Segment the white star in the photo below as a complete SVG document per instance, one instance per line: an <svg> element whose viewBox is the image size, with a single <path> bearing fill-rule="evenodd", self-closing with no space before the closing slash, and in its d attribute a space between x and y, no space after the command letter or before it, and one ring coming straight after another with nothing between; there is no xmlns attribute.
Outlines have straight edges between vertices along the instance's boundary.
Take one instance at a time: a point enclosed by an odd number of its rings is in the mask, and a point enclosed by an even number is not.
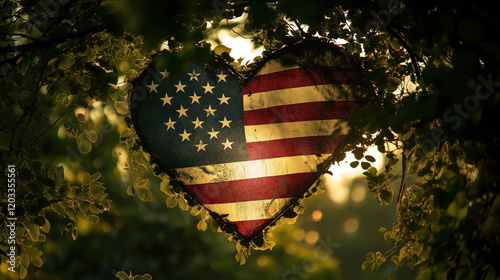
<svg viewBox="0 0 500 280"><path fill-rule="evenodd" d="M175 110L179 113L179 118L184 115L185 116L187 117L187 113L188 109L183 108L182 104L179 110Z"/></svg>
<svg viewBox="0 0 500 280"><path fill-rule="evenodd" d="M192 73L188 73L188 74L190 77L190 81L194 79L194 80L198 81L198 77L200 74L201 73L196 73L195 69L194 68Z"/></svg>
<svg viewBox="0 0 500 280"><path fill-rule="evenodd" d="M227 74L223 74L223 71L220 71L222 72L218 75L216 75L218 78L219 79L218 82L225 81L223 82L227 82L226 79L227 75L228 76Z"/></svg>
<svg viewBox="0 0 500 280"><path fill-rule="evenodd" d="M220 143L224 146L224 150L228 149L226 148L232 149L232 144L235 142L230 142L226 137L226 142Z"/></svg>
<svg viewBox="0 0 500 280"><path fill-rule="evenodd" d="M182 137L182 141L183 143L185 139L186 140L190 141L189 137L191 134L192 133L187 133L185 129L184 130L182 134L178 134Z"/></svg>
<svg viewBox="0 0 500 280"><path fill-rule="evenodd" d="M206 151L205 147L209 144L204 144L200 139L200 143L196 145L193 146L196 146L198 148L197 151L198 152L202 150Z"/></svg>
<svg viewBox="0 0 500 280"><path fill-rule="evenodd" d="M202 128L202 123L203 125L204 121L200 121L198 118L198 116L195 121L192 121L192 123L196 126L194 127L195 129L199 127L200 128Z"/></svg>
<svg viewBox="0 0 500 280"><path fill-rule="evenodd" d="M218 110L216 109L212 109L210 104L207 109L203 109L207 112L207 117L210 115L215 116L214 112Z"/></svg>
<svg viewBox="0 0 500 280"><path fill-rule="evenodd" d="M177 121L172 121L170 117L168 121L169 122L163 123L168 127L166 128L168 132L169 129L171 129L175 130L174 125L176 122Z"/></svg>
<svg viewBox="0 0 500 280"><path fill-rule="evenodd" d="M162 72L159 73L162 75L163 79L165 79L169 77L170 73L171 72L166 71L168 70L166 69Z"/></svg>
<svg viewBox="0 0 500 280"><path fill-rule="evenodd" d="M163 99L163 106L165 106L167 104L172 105L170 100L174 97L169 97L167 93L165 93L165 97L164 98L160 98L162 101Z"/></svg>
<svg viewBox="0 0 500 280"><path fill-rule="evenodd" d="M231 120L227 120L225 116L223 121L218 121L222 124L222 128L226 126L229 128L230 128L230 125L229 124L233 121Z"/></svg>
<svg viewBox="0 0 500 280"><path fill-rule="evenodd" d="M180 91L185 92L184 89L185 86L186 88L186 85L184 85L179 81L177 85L173 85L175 86L177 90L176 89L176 93Z"/></svg>
<svg viewBox="0 0 500 280"><path fill-rule="evenodd" d="M206 86L202 86L205 90L204 94L205 93L209 92L213 94L213 93L212 89L216 86L211 86L209 83L208 81Z"/></svg>
<svg viewBox="0 0 500 280"><path fill-rule="evenodd" d="M220 99L220 105L222 105L224 103L229 105L228 100L232 97L225 97L225 96L223 93L221 98L217 98L219 101Z"/></svg>
<svg viewBox="0 0 500 280"><path fill-rule="evenodd" d="M198 102L196 103L200 104L199 100L201 97L202 96L197 96L195 92L194 92L192 96L188 96L192 99L192 103L191 104L193 104L194 102Z"/></svg>
<svg viewBox="0 0 500 280"><path fill-rule="evenodd" d="M159 85L160 84L155 84L153 80L152 80L150 85L147 85L148 89L149 87L149 92L153 92L153 91L158 93L157 88Z"/></svg>
<svg viewBox="0 0 500 280"><path fill-rule="evenodd" d="M214 138L218 139L218 133L220 133L220 131L214 131L214 129L213 127L211 132L206 132L210 135L210 139Z"/></svg>

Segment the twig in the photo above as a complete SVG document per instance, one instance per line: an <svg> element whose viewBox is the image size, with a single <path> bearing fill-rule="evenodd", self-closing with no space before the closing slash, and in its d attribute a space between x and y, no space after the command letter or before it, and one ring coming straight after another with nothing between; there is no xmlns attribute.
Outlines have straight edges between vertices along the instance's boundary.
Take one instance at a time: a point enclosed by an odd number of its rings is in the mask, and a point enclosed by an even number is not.
<svg viewBox="0 0 500 280"><path fill-rule="evenodd" d="M53 46L60 43L73 39L84 37L90 34L100 32L105 30L107 28L103 25L93 27L73 33L67 34L62 36L49 39L43 41L39 41L21 45L19 45L12 47L0 47L0 54L5 54L9 53L27 51L31 51Z"/></svg>
<svg viewBox="0 0 500 280"><path fill-rule="evenodd" d="M242 35L233 29L229 22L229 21L226 17L226 22L227 26L231 29L232 32L244 39L252 39L252 37L247 37Z"/></svg>
<svg viewBox="0 0 500 280"><path fill-rule="evenodd" d="M397 207L396 212L398 213L398 217L400 213L401 200L403 196L404 192L406 188L406 179L407 161L407 157L403 150L402 155L402 167L401 182L398 195L397 202Z"/></svg>
<svg viewBox="0 0 500 280"><path fill-rule="evenodd" d="M418 64L418 60L419 60L425 63L425 61L415 53L409 45L401 36L398 31L393 28L389 27L388 29L389 31L398 41L408 53L410 57L413 66L415 70L415 72L417 76L421 76L421 70L419 65Z"/></svg>
<svg viewBox="0 0 500 280"><path fill-rule="evenodd" d="M74 99L68 106L64 112L48 127L39 135L33 140L29 146L29 149L37 142L39 138L40 138L49 130L57 123L58 123L61 118L67 113L72 106Z"/></svg>
<svg viewBox="0 0 500 280"><path fill-rule="evenodd" d="M300 33L302 37L302 38L306 38L307 37L307 33L305 32L304 31L301 26L299 22L296 20L294 20L294 22L300 32Z"/></svg>

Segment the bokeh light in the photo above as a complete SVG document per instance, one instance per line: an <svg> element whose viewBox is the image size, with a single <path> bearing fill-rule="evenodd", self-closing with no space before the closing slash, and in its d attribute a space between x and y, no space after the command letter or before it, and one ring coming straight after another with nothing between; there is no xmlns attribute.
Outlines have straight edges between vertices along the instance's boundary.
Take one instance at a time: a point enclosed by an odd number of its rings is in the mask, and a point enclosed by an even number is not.
<svg viewBox="0 0 500 280"><path fill-rule="evenodd" d="M348 218L344 223L344 231L347 233L354 233L358 230L359 226L359 220L355 218Z"/></svg>
<svg viewBox="0 0 500 280"><path fill-rule="evenodd" d="M319 210L315 210L311 215L313 221L317 222L321 220L323 216L322 212Z"/></svg>

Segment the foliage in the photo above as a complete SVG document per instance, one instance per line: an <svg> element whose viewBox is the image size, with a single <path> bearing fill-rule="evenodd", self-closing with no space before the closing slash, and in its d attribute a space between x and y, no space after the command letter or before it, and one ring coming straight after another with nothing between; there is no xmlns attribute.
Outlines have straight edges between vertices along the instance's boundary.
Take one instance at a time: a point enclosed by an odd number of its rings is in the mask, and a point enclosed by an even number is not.
<svg viewBox="0 0 500 280"><path fill-rule="evenodd" d="M40 267L42 263L39 243L44 242L51 227L51 221L46 218L52 211L67 221L62 233L70 233L73 239L77 239L77 223L80 218L97 224L101 213L109 210L111 201L107 198L106 187L99 181L101 173L90 174L82 169L74 179L68 178L69 170L79 166L83 156L91 153L93 146L99 145L106 127L89 117L97 102L108 103L123 97L117 86L118 76L128 71L131 63L143 65L135 59L144 57L138 50L139 41L131 36L113 37L108 33L112 30L102 8L91 1L48 2L44 1L6 1L1 4L2 28L2 39L0 47L0 87L2 91L0 123L2 178L6 173L8 164L16 167L16 205L15 214L18 218L16 232L18 260L20 277L25 278L30 264ZM66 164L59 164L54 161L53 146L43 140L50 132L59 127L60 133L76 139L77 151L66 145ZM6 254L8 246L6 240L1 242L2 254ZM2 208L7 209L6 201L3 197L6 192L2 191ZM6 211L2 211L2 221L6 221Z"/></svg>
<svg viewBox="0 0 500 280"><path fill-rule="evenodd" d="M364 106L355 111L350 120L357 137L347 147L356 157L351 167L362 166L369 190L381 204L397 203L398 222L391 228L380 230L387 242L393 246L389 251L368 253L362 267L375 273L388 259L398 266L419 266L418 279L496 279L500 273L498 266L500 238L499 164L499 132L495 128L498 121L500 44L494 36L500 32L493 2L473 3L466 1L319 1L304 8L303 1L290 0L276 1L101 1L72 0L68 1L5 1L1 3L0 86L2 93L0 119L0 141L2 177L7 176L7 165L17 165L16 214L19 218L16 232L20 277L25 278L30 265L42 266L42 245L57 223L64 221L60 229L76 238L80 221L85 220L95 223L110 209L110 188L92 164L86 164L85 155L91 155L104 137L107 125L94 116L101 112L124 142L108 149L121 152L106 156L118 158L120 153L127 153L131 185L126 192L145 201L153 200L154 189L148 176L149 160L134 141L134 132L122 122L128 110L126 99L131 88L130 83L152 59L172 50L182 50L174 61L165 61L173 75L183 70L186 62L205 60L207 52L199 52L197 46L206 46L207 37L223 29L234 30L235 24L228 20L244 15L243 31L237 34L251 39L255 45L265 47L264 56L282 47L313 37L342 45L347 58L353 59L365 69ZM372 166L373 158L364 154L367 148L374 145L386 156L386 166L380 171ZM168 195L167 205L172 206L178 193L163 177L160 189ZM192 213L202 215L197 227L203 231L211 224L202 209L194 207ZM222 56L240 71L251 71L253 65L243 65L221 52ZM400 181L400 189L396 199L389 184ZM6 237L6 212L2 210L2 235ZM55 149L52 140L67 144L63 151ZM9 246L2 240L2 255L6 255ZM6 208L6 192L2 191L2 209ZM240 251L237 258L241 262L247 251Z"/></svg>
<svg viewBox="0 0 500 280"><path fill-rule="evenodd" d="M132 275L132 273L128 274L122 271L120 271L114 276L118 277L119 280L150 280L152 279L151 275L147 274L141 275Z"/></svg>

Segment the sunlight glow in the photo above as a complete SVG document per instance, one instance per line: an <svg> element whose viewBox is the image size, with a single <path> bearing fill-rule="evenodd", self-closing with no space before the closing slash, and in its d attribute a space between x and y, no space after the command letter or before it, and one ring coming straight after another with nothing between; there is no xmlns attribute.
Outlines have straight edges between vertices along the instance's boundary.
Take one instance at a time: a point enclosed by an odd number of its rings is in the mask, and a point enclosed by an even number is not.
<svg viewBox="0 0 500 280"><path fill-rule="evenodd" d="M346 158L341 162L331 166L329 170L333 173L333 175L325 174L324 177L325 185L329 197L333 202L341 204L346 203L351 198L355 202L362 202L367 193L361 193L363 190L357 190L358 187L351 190L349 190L350 181L351 183L355 178L362 177L363 170L359 164L356 168L351 168L350 163L356 160L352 153L347 153ZM381 155L376 146L368 148L366 155L372 155L377 161L371 164L378 169L382 168L384 162L382 153Z"/></svg>
<svg viewBox="0 0 500 280"><path fill-rule="evenodd" d="M263 47L259 47L254 49L253 43L249 40L241 37L234 33L230 30L222 30L217 33L221 43L227 47L231 48L230 55L236 59L240 58L244 58L243 63L251 61L256 57L262 54L263 51Z"/></svg>
<svg viewBox="0 0 500 280"><path fill-rule="evenodd" d="M246 19L246 13L244 15L238 18L227 21L228 24L230 24L231 28L223 28L222 26L215 30L209 37L208 41L213 49L219 45L218 41L223 45L231 49L230 56L236 59L243 58L243 64L252 61L256 57L261 55L264 50L263 46L255 48L255 45L252 43L251 38L247 38L243 36L244 32L243 24ZM221 25L225 24L221 21ZM209 23L209 27L211 26Z"/></svg>

